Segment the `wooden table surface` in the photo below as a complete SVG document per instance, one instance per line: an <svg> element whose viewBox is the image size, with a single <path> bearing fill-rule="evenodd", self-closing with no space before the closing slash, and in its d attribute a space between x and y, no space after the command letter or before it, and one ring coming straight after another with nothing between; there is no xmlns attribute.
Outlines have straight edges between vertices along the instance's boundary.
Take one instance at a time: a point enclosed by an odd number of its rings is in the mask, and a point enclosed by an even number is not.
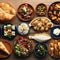
<svg viewBox="0 0 60 60"><path fill-rule="evenodd" d="M27 3L31 4L34 8L35 9L37 4L42 3L46 4L47 7L49 7L49 5L56 1L60 1L60 0L0 0L0 2L7 2L11 4L11 5L15 7L16 10L16 12L20 4L21 5L23 3ZM34 55L34 53L29 57L25 59L23 58L24 59L18 58L15 56L14 57L14 53L12 53L12 55L5 59L0 59L1 60L55 60L48 55L44 58L40 59L37 59ZM11 24L17 25L21 23L21 21L18 21L20 20L16 17L15 16L14 21L13 20ZM0 23L0 26L4 25ZM12 41L9 41L13 43L13 39ZM2 38L0 38L0 39L4 39ZM17 35L17 37L18 37L18 36ZM48 43L48 42L47 41L47 43ZM60 59L59 58L59 60L60 60Z"/></svg>

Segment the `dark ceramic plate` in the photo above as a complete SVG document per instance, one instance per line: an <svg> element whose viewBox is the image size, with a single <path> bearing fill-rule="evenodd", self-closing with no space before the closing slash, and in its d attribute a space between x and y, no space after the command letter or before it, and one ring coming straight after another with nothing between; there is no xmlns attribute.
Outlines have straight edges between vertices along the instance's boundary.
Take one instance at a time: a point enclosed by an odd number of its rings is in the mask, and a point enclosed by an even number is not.
<svg viewBox="0 0 60 60"><path fill-rule="evenodd" d="M41 58L45 57L48 51L47 47L45 43L37 43L34 50L34 53L36 57ZM37 54L37 47L39 44L45 46L43 47L47 50L46 51L44 55L41 55Z"/></svg>
<svg viewBox="0 0 60 60"><path fill-rule="evenodd" d="M3 25L1 30L1 34L3 38L10 40L15 39L13 38L17 35L16 30L16 26L14 25L15 26L15 30L12 31L15 31L15 36L11 36L10 38L5 36L4 35L4 25ZM4 24L7 25L13 25L11 24Z"/></svg>
<svg viewBox="0 0 60 60"><path fill-rule="evenodd" d="M52 26L50 33L52 38L59 39L60 39L60 34L58 35L53 34L54 29L59 28L60 30L60 26L54 26L53 28Z"/></svg>

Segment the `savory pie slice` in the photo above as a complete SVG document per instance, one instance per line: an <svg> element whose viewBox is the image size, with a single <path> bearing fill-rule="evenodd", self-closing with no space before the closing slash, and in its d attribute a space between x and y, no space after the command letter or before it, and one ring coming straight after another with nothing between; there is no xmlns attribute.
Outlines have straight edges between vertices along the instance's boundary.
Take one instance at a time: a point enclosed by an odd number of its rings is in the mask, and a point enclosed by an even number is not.
<svg viewBox="0 0 60 60"><path fill-rule="evenodd" d="M7 19L5 20L9 19L8 20L12 19L13 16L14 18L14 15L4 12L5 11L0 8L0 19L2 20Z"/></svg>
<svg viewBox="0 0 60 60"><path fill-rule="evenodd" d="M5 45L4 46L3 42L0 42L0 50L1 50L9 55L10 55L10 53L7 49Z"/></svg>
<svg viewBox="0 0 60 60"><path fill-rule="evenodd" d="M12 18L16 15L16 11L15 10L11 5L7 3L2 3L1 1L0 6L0 20L2 21L9 20L7 21L12 20Z"/></svg>

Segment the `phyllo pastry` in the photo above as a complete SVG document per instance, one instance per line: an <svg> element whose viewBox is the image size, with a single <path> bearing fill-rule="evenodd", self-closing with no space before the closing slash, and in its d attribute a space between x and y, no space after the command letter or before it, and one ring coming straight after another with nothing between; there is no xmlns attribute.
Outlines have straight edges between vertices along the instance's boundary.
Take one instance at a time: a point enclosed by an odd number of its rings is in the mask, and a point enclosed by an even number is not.
<svg viewBox="0 0 60 60"><path fill-rule="evenodd" d="M0 42L0 50L1 50L7 54L10 55L10 53L7 49L5 45L4 46L3 42Z"/></svg>
<svg viewBox="0 0 60 60"><path fill-rule="evenodd" d="M16 11L15 10L10 4L3 2L1 2L0 5L0 20L3 21L8 21L12 20L12 18L16 15Z"/></svg>

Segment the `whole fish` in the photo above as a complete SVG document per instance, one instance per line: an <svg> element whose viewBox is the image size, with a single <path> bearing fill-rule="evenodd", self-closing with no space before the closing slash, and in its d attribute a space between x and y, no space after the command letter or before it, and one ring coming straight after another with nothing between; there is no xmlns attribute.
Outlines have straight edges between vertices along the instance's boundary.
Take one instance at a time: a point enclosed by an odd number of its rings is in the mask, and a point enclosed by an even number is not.
<svg viewBox="0 0 60 60"><path fill-rule="evenodd" d="M39 42L44 42L51 39L51 36L49 34L45 33L41 33L39 34L33 34L29 35L29 39L33 39Z"/></svg>

